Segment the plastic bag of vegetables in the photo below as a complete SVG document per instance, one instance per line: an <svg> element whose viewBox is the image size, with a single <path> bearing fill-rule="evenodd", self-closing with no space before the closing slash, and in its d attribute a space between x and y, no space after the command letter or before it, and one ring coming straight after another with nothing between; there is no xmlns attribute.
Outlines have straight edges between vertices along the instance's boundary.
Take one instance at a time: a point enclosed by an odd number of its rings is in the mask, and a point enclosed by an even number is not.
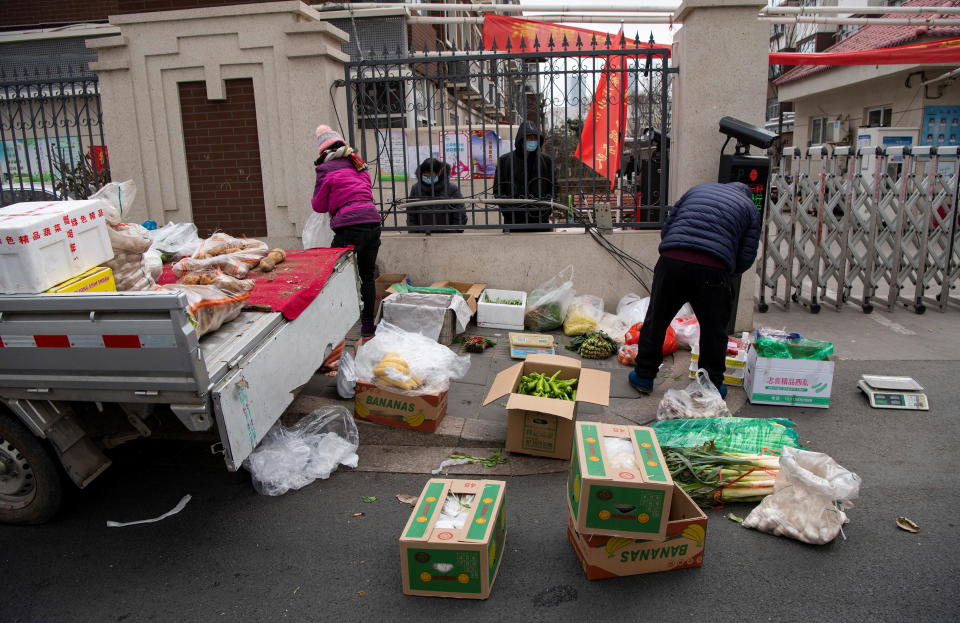
<svg viewBox="0 0 960 623"><path fill-rule="evenodd" d="M569 306L574 296L573 281L573 268L571 264L558 274L529 293L528 297L524 323L526 328L533 331L548 331L560 327L563 323Z"/></svg>
<svg viewBox="0 0 960 623"><path fill-rule="evenodd" d="M773 485L773 494L768 496L746 517L742 526L781 536L785 536L810 544L825 544L833 540L841 531L842 525L849 522L845 510L853 507L853 500L858 498L861 479L854 473L842 467L826 454L784 447L779 462L780 471Z"/></svg>
<svg viewBox="0 0 960 623"><path fill-rule="evenodd" d="M658 420L685 418L727 417L731 415L724 400L715 386L709 378L705 370L701 368L697 370L695 379L683 390L670 389L666 391L664 397L659 404L656 416Z"/></svg>
<svg viewBox="0 0 960 623"><path fill-rule="evenodd" d="M563 330L566 335L571 336L581 335L597 331L598 323L603 319L603 300L598 297L590 295L583 295L575 297L569 307L563 323Z"/></svg>

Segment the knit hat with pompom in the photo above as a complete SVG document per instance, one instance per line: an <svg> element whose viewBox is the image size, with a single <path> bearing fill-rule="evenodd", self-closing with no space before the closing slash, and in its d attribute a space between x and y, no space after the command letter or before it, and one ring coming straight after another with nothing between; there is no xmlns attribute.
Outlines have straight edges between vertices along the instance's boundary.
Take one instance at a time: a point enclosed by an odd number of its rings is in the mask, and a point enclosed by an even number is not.
<svg viewBox="0 0 960 623"><path fill-rule="evenodd" d="M328 125L319 125L316 130L316 136L318 151L318 155L334 144L338 142L346 143L345 139Z"/></svg>

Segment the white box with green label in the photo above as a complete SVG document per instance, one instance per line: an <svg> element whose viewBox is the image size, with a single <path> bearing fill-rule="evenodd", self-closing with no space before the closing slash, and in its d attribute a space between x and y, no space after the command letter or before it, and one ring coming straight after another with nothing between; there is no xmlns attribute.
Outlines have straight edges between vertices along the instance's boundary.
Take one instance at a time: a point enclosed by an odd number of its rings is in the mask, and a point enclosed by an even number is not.
<svg viewBox="0 0 960 623"><path fill-rule="evenodd" d="M752 346L748 352L744 388L751 403L787 406L800 406L820 408L829 408L834 371L834 362L832 358L825 361L798 359L785 359L761 357Z"/></svg>

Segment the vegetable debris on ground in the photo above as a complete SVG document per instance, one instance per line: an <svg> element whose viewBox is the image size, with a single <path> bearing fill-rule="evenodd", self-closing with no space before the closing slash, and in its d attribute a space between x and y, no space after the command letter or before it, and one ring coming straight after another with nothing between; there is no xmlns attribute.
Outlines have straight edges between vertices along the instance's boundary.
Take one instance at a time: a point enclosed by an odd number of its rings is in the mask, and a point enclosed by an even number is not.
<svg viewBox="0 0 960 623"><path fill-rule="evenodd" d="M577 379L556 380L561 371L558 370L551 376L536 372L523 376L516 391L521 394L563 400L575 401Z"/></svg>
<svg viewBox="0 0 960 623"><path fill-rule="evenodd" d="M451 454L449 459L462 460L472 464L479 464L485 467L494 467L497 465L506 463L507 459L502 456L503 449L497 449L492 453L490 457L478 457L456 454Z"/></svg>
<svg viewBox="0 0 960 623"><path fill-rule="evenodd" d="M495 346L497 342L481 336L461 336L454 339L454 342L463 344L463 351L473 353L481 353L487 348Z"/></svg>
<svg viewBox="0 0 960 623"><path fill-rule="evenodd" d="M683 488L697 504L704 508L716 507L724 502L755 502L772 493L774 482L779 472L779 457L773 455L728 453L718 451L712 441L692 448L664 447L663 450L667 465L676 484Z"/></svg>

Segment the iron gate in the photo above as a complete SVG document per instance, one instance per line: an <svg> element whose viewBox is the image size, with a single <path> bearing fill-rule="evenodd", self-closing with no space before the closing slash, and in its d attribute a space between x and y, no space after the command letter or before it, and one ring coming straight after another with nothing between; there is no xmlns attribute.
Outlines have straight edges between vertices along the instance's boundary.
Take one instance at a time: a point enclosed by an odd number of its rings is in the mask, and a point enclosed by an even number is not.
<svg viewBox="0 0 960 623"><path fill-rule="evenodd" d="M928 306L942 311L952 304L960 304L960 211L957 206L960 163L957 147L887 147L865 149L817 146L803 152L794 147L785 149L781 171L771 176L771 189L764 221L764 245L759 269L761 278L760 311L766 311L767 299L787 309L795 302L817 313L824 304L839 310L849 302L860 306L867 314L878 305L891 311L902 305L922 314Z"/></svg>
<svg viewBox="0 0 960 623"><path fill-rule="evenodd" d="M416 165L430 156L452 165L451 181L460 187L465 222L456 229L501 229L508 209L547 205L552 211L548 224L514 226L510 229L583 227L608 206L613 227L658 228L667 202L667 189L670 77L679 70L670 66L665 48L649 48L638 39L615 47L608 42L550 41L544 45L535 39L529 47L522 39L519 49L472 51L383 53L348 63L345 70L348 99L347 121L350 143L369 161L374 179L374 195L387 230L427 232L450 229L441 225L412 226L409 207L417 206L418 213L439 212L434 206L416 204L407 196L416 180ZM552 192L510 200L493 187L498 159L516 148L518 125L532 120L544 133L542 152L552 158L555 169ZM594 100L612 108L622 101L605 76L619 75L626 100L626 127L621 129L621 161L612 182L595 172L595 164L616 159L611 142L584 162L573 157Z"/></svg>
<svg viewBox="0 0 960 623"><path fill-rule="evenodd" d="M94 74L80 68L68 68L62 71L0 73L0 186L0 206L23 201L74 198L84 198L110 180L109 166L104 138L98 81Z"/></svg>

